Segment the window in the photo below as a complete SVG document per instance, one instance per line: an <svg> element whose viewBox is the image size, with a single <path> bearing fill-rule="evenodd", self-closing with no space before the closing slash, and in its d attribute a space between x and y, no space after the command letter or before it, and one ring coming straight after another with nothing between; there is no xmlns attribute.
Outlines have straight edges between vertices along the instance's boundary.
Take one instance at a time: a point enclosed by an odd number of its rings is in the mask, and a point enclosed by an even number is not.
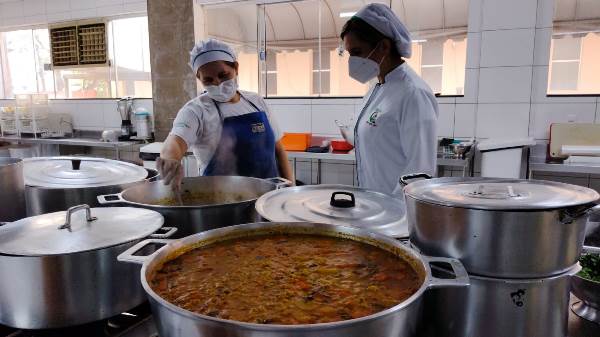
<svg viewBox="0 0 600 337"><path fill-rule="evenodd" d="M600 57L600 2L596 1L572 0L557 0L554 18L554 26L550 49L548 85L547 94L560 95L600 94L600 65L598 61Z"/></svg>
<svg viewBox="0 0 600 337"><path fill-rule="evenodd" d="M345 22L358 10L367 3L378 2L391 6L413 33L415 52L408 62L430 85L435 92L445 95L462 95L464 90L464 78L466 59L467 14L468 0L456 1L450 6L445 6L439 1L406 0L400 1L328 0L298 0L263 4L258 2L230 3L202 6L204 37L215 37L236 46L243 46L245 55L240 57L240 87L249 90L256 88L268 97L345 96L363 96L369 87L351 79L348 73L348 54L340 50L340 33ZM249 72L253 72L261 76L250 76Z"/></svg>
<svg viewBox="0 0 600 337"><path fill-rule="evenodd" d="M51 98L112 98L126 96L139 97L151 97L152 91L150 72L149 46L147 17L134 17L110 20L108 26L109 56L111 60L110 66L77 67L59 67L52 69L51 63L49 33L49 29L29 29L5 32L0 32L0 98L14 98L14 94L27 93L45 93Z"/></svg>

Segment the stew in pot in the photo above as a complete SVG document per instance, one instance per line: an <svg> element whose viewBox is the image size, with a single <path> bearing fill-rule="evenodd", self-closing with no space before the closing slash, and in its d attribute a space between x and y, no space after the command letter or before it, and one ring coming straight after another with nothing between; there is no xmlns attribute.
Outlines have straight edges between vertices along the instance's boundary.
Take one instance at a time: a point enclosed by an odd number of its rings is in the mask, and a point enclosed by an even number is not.
<svg viewBox="0 0 600 337"><path fill-rule="evenodd" d="M245 322L271 324L312 324L346 320L370 315L394 306L405 300L418 290L422 281L411 265L401 258L385 250L368 244L346 239L314 235L277 234L273 235L262 235L228 240L193 249L163 264L152 277L150 284L153 290L164 299L182 308L199 314Z"/></svg>

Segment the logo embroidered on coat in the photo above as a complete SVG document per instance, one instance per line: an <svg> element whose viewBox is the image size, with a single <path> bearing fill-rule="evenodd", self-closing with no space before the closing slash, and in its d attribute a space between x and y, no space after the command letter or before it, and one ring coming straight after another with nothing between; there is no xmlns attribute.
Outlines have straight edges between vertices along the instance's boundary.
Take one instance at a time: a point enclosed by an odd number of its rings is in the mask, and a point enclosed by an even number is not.
<svg viewBox="0 0 600 337"><path fill-rule="evenodd" d="M376 109L369 117L367 121L367 124L371 126L377 126L376 122L379 115L380 111L379 109Z"/></svg>

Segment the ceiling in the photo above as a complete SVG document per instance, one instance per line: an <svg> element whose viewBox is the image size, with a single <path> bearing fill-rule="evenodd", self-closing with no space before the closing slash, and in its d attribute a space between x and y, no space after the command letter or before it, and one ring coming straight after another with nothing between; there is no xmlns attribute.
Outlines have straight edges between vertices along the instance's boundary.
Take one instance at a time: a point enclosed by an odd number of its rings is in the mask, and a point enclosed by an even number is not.
<svg viewBox="0 0 600 337"><path fill-rule="evenodd" d="M340 17L340 13L353 13L368 3L379 2L390 5L394 11L407 26L412 33L417 36L426 31L432 32L448 30L452 32L459 31L466 31L468 16L468 0L402 0L380 1L354 0L305 0L296 2L271 3L266 5L265 13L266 19L266 32L268 41L295 41L316 40L319 36L319 26L323 39L337 39L344 24L349 17ZM220 0L221 4L205 6L206 29L209 35L216 36L231 41L245 42L256 41L257 13L256 2L232 3L224 4ZM319 20L319 5L320 9L321 20Z"/></svg>
<svg viewBox="0 0 600 337"><path fill-rule="evenodd" d="M595 19L600 19L600 0L556 0L554 19L556 21L575 21Z"/></svg>

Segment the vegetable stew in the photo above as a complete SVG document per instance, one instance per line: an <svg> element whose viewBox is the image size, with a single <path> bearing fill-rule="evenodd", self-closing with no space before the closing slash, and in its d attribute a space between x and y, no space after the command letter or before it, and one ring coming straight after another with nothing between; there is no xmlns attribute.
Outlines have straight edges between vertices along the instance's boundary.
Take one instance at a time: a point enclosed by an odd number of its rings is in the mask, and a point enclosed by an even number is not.
<svg viewBox="0 0 600 337"><path fill-rule="evenodd" d="M383 249L367 244L347 239L315 235L272 234L254 236L219 242L193 249L163 264L151 277L150 285L157 294L166 300L184 309L204 315L245 322L269 324L309 324L341 321L370 315L394 306L404 301L417 291L421 285L422 279L412 266L401 258Z"/></svg>

